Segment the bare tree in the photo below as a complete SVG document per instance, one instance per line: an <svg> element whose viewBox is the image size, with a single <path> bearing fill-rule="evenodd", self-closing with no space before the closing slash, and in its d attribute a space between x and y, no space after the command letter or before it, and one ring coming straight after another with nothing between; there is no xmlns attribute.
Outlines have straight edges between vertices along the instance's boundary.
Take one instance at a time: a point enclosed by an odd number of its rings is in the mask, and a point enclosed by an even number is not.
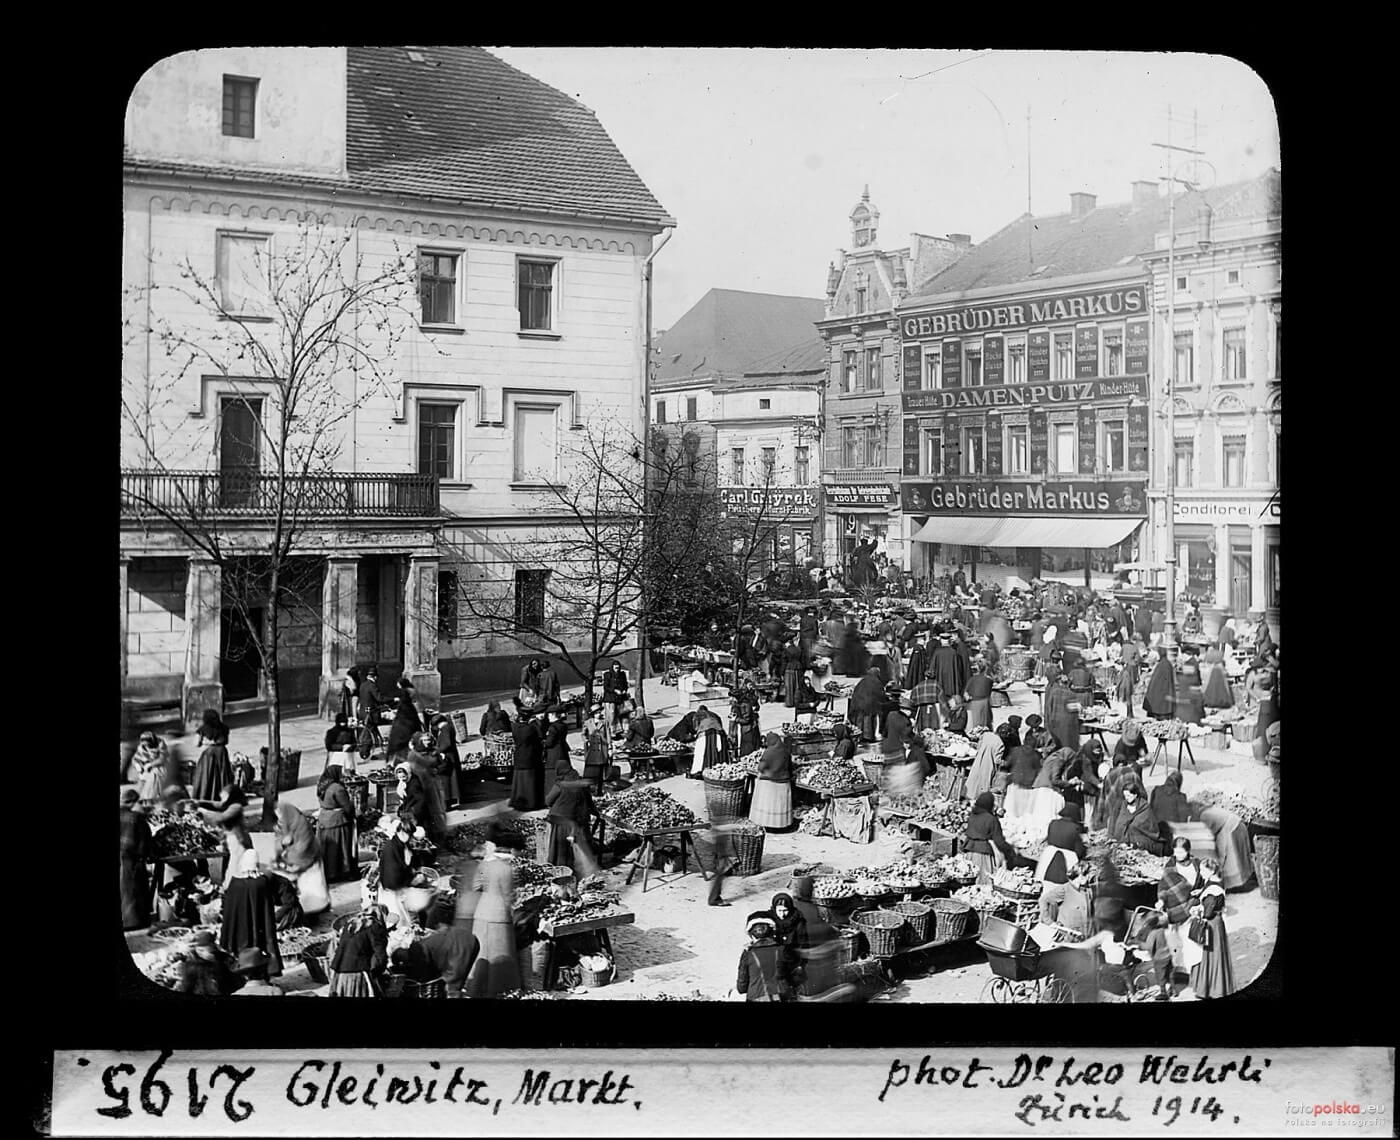
<svg viewBox="0 0 1400 1140"><path fill-rule="evenodd" d="M305 540L318 521L355 512L356 484L334 469L355 411L373 396L392 396L392 360L408 328L415 277L413 259L396 245L388 256L366 257L355 228L317 219L300 222L294 234L277 234L275 251L249 242L240 265L225 262L214 276L199 270L188 256L170 264L153 255L152 265L175 274L128 290L128 367L121 395L126 454L135 453L136 472L123 473L123 508L151 525L173 528L188 546L219 567L224 601L244 627L266 684L269 758L263 802L263 820L274 819L281 757L279 676L286 615L311 604L319 578L303 559L319 552ZM193 429L185 408L210 373L243 402L253 464L216 471L212 422ZM164 368L134 376L142 337L164 356ZM266 606L263 624L253 613Z"/></svg>

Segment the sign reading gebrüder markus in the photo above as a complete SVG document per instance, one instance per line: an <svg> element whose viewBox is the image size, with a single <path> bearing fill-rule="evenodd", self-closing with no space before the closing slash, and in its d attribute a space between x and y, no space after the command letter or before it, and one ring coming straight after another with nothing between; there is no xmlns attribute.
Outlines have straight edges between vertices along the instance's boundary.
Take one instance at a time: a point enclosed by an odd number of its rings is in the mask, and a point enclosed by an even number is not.
<svg viewBox="0 0 1400 1140"><path fill-rule="evenodd" d="M810 487L771 487L767 488L719 487L718 492L720 504L728 509L753 512L763 509L775 517L813 513L817 507L814 489Z"/></svg>
<svg viewBox="0 0 1400 1140"><path fill-rule="evenodd" d="M1033 298L1011 303L972 304L903 316L901 326L905 341L1072 322L1079 322L1101 318L1124 318L1147 316L1146 287L1141 283L1124 287Z"/></svg>
<svg viewBox="0 0 1400 1140"><path fill-rule="evenodd" d="M903 410L906 414L983 408L992 409L1029 407L1040 405L1076 404L1097 399L1130 398L1145 398L1147 394L1147 380L1141 376L1111 379L1063 381L1017 385L997 385L902 392Z"/></svg>
<svg viewBox="0 0 1400 1140"><path fill-rule="evenodd" d="M1087 517L1146 517L1145 482L1070 481L1020 482L985 482L974 484L939 482L904 483L902 490L903 509L907 512L923 514L990 515L1079 515Z"/></svg>

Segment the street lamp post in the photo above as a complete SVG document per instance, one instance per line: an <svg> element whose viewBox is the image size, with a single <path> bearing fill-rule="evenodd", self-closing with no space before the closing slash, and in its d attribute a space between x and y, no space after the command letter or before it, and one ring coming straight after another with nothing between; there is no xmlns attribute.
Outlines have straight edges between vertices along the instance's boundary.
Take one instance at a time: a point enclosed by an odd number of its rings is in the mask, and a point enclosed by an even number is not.
<svg viewBox="0 0 1400 1140"><path fill-rule="evenodd" d="M1174 524L1176 453L1174 426L1174 396L1176 364L1174 298L1175 205L1174 180L1168 179L1169 214L1169 237L1167 291L1167 324L1166 343L1168 358L1164 388L1167 402L1167 445L1165 449L1166 475L1166 545L1167 586L1165 602L1163 648L1169 659L1175 661L1177 655L1175 601L1177 582L1177 563Z"/></svg>

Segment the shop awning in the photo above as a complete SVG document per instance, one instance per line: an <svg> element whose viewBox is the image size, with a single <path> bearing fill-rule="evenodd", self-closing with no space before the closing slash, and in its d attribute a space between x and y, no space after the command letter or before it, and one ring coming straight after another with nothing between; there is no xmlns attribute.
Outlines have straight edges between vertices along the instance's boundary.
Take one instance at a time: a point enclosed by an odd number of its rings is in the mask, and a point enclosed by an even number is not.
<svg viewBox="0 0 1400 1140"><path fill-rule="evenodd" d="M945 543L965 546L1049 548L1102 549L1121 543L1145 521L1139 518L1019 517L933 516L913 538L918 541Z"/></svg>

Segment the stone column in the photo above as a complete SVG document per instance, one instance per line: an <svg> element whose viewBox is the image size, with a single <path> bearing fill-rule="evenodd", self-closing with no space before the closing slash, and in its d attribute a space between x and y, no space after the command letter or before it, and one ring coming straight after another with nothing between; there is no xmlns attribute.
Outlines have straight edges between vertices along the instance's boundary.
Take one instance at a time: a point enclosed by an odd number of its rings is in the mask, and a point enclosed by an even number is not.
<svg viewBox="0 0 1400 1140"><path fill-rule="evenodd" d="M331 720L339 710L340 693L348 670L354 663L357 646L358 557L328 557L323 591L322 644L319 701L321 714Z"/></svg>
<svg viewBox="0 0 1400 1140"><path fill-rule="evenodd" d="M435 708L439 706L441 694L441 675L437 666L437 594L439 561L436 556L414 556L410 559L405 593L404 673L418 691L420 704Z"/></svg>
<svg viewBox="0 0 1400 1140"><path fill-rule="evenodd" d="M122 556L119 560L120 619L120 655L121 689L120 724L122 741L129 737L130 709L127 698L128 656L128 617L129 609L128 576L130 559Z"/></svg>
<svg viewBox="0 0 1400 1140"><path fill-rule="evenodd" d="M218 564L208 559L190 558L186 591L186 622L187 636L185 674L182 692L182 711L186 725L192 729L201 722L206 707L223 712L223 688L220 677L221 625L221 571Z"/></svg>
<svg viewBox="0 0 1400 1140"><path fill-rule="evenodd" d="M1250 535L1251 541L1251 559L1250 610L1265 608L1267 594L1266 587L1266 580L1268 557L1267 531L1262 523L1251 525Z"/></svg>
<svg viewBox="0 0 1400 1140"><path fill-rule="evenodd" d="M1231 609L1232 559L1230 528L1228 524L1218 524L1214 527L1215 545L1215 562L1214 571L1216 606L1227 611Z"/></svg>

